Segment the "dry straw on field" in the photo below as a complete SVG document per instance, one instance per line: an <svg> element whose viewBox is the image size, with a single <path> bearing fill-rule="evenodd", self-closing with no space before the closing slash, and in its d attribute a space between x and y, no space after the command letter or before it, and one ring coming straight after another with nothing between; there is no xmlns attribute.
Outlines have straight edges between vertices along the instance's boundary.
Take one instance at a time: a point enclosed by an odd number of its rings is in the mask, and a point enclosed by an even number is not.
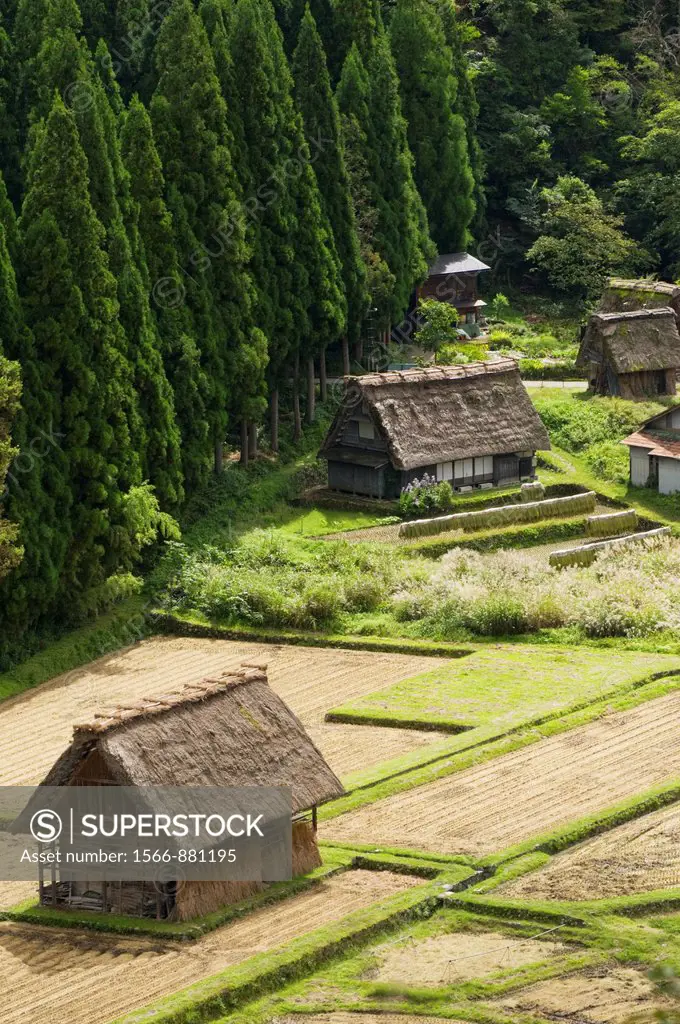
<svg viewBox="0 0 680 1024"><path fill-rule="evenodd" d="M555 551L551 553L549 559L550 565L555 567L576 566L586 566L592 564L602 552L650 540L659 537L670 535L670 526L622 537L616 537L611 539L588 544L574 548Z"/></svg>
<svg viewBox="0 0 680 1024"><path fill-rule="evenodd" d="M400 527L399 536L407 538L427 536L455 530L461 530L468 532L502 528L511 525L538 522L547 518L576 516L594 511L596 504L596 493L591 491L563 497L501 506L465 513L456 513L451 515L405 523Z"/></svg>
<svg viewBox="0 0 680 1024"><path fill-rule="evenodd" d="M633 509L627 509L618 512L592 516L588 517L586 521L586 533L591 536L600 537L609 537L616 536L633 531L637 528L637 512Z"/></svg>

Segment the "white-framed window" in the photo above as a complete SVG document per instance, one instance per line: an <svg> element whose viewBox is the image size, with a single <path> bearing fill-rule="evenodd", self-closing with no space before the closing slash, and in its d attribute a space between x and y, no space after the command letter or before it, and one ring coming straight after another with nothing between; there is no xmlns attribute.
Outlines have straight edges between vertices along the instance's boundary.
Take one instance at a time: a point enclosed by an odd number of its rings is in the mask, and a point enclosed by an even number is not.
<svg viewBox="0 0 680 1024"><path fill-rule="evenodd" d="M445 462L443 463L438 463L436 469L437 482L448 480L449 481L453 479L453 462Z"/></svg>
<svg viewBox="0 0 680 1024"><path fill-rule="evenodd" d="M477 457L474 461L474 475L476 477L493 476L493 456L486 456L484 457Z"/></svg>
<svg viewBox="0 0 680 1024"><path fill-rule="evenodd" d="M375 439L375 429L373 423L370 421L359 420L358 423L359 437L362 439L371 440Z"/></svg>
<svg viewBox="0 0 680 1024"><path fill-rule="evenodd" d="M474 470L474 459L470 458L471 459L457 460L454 463L454 480L467 480L473 478Z"/></svg>

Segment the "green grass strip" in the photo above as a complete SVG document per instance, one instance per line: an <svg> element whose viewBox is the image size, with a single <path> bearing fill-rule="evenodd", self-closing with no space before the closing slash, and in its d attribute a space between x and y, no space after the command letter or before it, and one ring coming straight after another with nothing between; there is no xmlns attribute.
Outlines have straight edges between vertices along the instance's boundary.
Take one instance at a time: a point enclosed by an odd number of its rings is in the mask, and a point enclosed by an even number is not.
<svg viewBox="0 0 680 1024"><path fill-rule="evenodd" d="M246 899L190 921L175 923L119 915L80 911L68 911L39 906L35 900L30 900L8 910L0 912L0 920L11 921L63 928L73 928L124 935L144 935L182 941L195 941L204 935L255 911L306 891L333 875L350 868L353 859L351 855L337 849L324 851L324 864L310 873L291 881L272 883L264 890Z"/></svg>
<svg viewBox="0 0 680 1024"><path fill-rule="evenodd" d="M433 882L412 889L352 914L342 920L307 934L279 949L257 955L216 975L201 981L165 999L120 1018L112 1024L139 1024L152 1020L157 1024L200 1024L218 1019L238 1007L299 978L312 974L324 964L344 956L352 949L368 944L379 935L401 927L410 920L429 916L440 907L439 886Z"/></svg>

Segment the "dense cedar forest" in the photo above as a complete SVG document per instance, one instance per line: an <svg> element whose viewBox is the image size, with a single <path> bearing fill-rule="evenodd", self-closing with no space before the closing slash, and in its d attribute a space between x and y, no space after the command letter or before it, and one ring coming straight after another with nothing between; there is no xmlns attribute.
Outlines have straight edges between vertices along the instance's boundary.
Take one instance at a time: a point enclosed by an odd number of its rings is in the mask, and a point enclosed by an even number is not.
<svg viewBox="0 0 680 1024"><path fill-rule="evenodd" d="M223 472L225 443L252 456L260 439L272 451L300 435L302 417L314 418L313 374L324 388L327 351L338 366L360 347L370 309L371 329L386 333L403 319L435 253L471 249L491 265L492 288L538 291L585 307L610 271L677 277L680 269L680 34L671 0L472 0L458 8L449 0L161 0L0 0L0 476L0 635L16 638L48 621L75 619L123 595L142 548L160 534L172 537L177 513L211 474Z"/></svg>

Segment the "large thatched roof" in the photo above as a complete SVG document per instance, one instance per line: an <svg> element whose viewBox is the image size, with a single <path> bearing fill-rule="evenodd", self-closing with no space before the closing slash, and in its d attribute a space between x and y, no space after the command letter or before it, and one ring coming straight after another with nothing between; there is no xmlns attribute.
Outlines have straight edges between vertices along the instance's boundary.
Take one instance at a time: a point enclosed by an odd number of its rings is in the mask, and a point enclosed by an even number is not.
<svg viewBox="0 0 680 1024"><path fill-rule="evenodd" d="M674 311L667 306L656 309L640 309L628 312L595 314L591 317L582 341L577 362L581 366L585 366L590 362L601 363L606 359L617 373L623 374L644 371L664 370L680 367L680 341Z"/></svg>
<svg viewBox="0 0 680 1024"><path fill-rule="evenodd" d="M391 461L395 468L406 470L458 459L528 450L546 450L550 448L548 435L523 385L516 362L510 358L494 362L389 372L346 378L346 395L319 454L327 457L340 441L346 423L358 406L364 406L387 443Z"/></svg>
<svg viewBox="0 0 680 1024"><path fill-rule="evenodd" d="M671 306L677 312L680 308L680 287L672 283L648 280L633 280L617 278L611 278L608 282L597 311L602 313L619 312L627 312L645 309L653 309Z"/></svg>
<svg viewBox="0 0 680 1024"><path fill-rule="evenodd" d="M181 691L140 701L95 716L91 721L74 727L73 742L55 764L42 785L68 786L84 759L99 755L111 780L124 786L290 787L295 813L343 794L343 787L292 711L268 685L265 668L244 666L241 670L188 686Z"/></svg>

